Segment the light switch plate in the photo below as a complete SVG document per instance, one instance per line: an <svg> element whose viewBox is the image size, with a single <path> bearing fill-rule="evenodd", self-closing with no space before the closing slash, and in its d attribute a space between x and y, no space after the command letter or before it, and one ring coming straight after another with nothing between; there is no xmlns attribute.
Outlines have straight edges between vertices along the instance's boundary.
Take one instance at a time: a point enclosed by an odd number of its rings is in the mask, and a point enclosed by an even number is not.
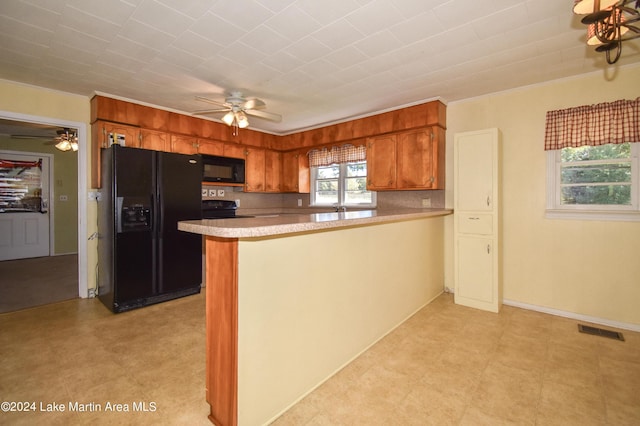
<svg viewBox="0 0 640 426"><path fill-rule="evenodd" d="M220 197L224 197L225 193L224 189L218 189L217 192L217 196Z"/></svg>
<svg viewBox="0 0 640 426"><path fill-rule="evenodd" d="M205 197L207 196L208 192L209 191L205 188L200 192L202 192L202 196Z"/></svg>
<svg viewBox="0 0 640 426"><path fill-rule="evenodd" d="M209 189L209 191L208 196L211 197L215 197L216 195L216 189Z"/></svg>

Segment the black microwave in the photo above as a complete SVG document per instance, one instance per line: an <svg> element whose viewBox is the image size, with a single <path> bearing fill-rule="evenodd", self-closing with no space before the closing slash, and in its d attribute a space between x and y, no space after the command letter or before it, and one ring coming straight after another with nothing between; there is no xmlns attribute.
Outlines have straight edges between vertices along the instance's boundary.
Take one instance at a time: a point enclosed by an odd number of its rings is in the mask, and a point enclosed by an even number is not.
<svg viewBox="0 0 640 426"><path fill-rule="evenodd" d="M208 182L215 182L235 184L245 184L245 159L206 155L202 155L203 173L203 181Z"/></svg>

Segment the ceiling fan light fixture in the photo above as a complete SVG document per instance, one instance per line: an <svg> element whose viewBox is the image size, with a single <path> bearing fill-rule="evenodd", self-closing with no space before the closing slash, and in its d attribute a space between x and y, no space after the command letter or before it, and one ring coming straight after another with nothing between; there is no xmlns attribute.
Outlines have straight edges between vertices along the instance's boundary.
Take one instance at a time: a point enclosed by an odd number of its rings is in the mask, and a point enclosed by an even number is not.
<svg viewBox="0 0 640 426"><path fill-rule="evenodd" d="M231 126L235 120L235 115L233 111L229 111L229 112L225 114L222 118L222 121L229 126Z"/></svg>
<svg viewBox="0 0 640 426"><path fill-rule="evenodd" d="M77 133L73 132L69 132L69 129L64 129L64 131L58 131L58 136L53 140L57 142L54 147L64 152L72 150L73 151L78 151L78 140Z"/></svg>
<svg viewBox="0 0 640 426"><path fill-rule="evenodd" d="M63 140L59 142L54 146L59 150L65 152L71 150L72 148L72 144L67 140Z"/></svg>
<svg viewBox="0 0 640 426"><path fill-rule="evenodd" d="M248 127L249 123L247 118L245 114L243 112L239 112L240 113L237 113L235 119L236 117L237 126L242 129Z"/></svg>

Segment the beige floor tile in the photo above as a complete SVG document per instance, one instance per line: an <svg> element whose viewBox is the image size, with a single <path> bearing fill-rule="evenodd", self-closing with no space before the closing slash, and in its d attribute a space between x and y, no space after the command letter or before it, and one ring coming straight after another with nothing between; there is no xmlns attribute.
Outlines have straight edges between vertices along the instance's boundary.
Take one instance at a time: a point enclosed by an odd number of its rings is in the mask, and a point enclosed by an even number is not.
<svg viewBox="0 0 640 426"><path fill-rule="evenodd" d="M573 424L640 425L640 333L625 331L625 343L577 333L577 321L505 306L498 315L453 304L453 295L442 295L337 373L275 421L274 425L474 425L515 425ZM0 316L0 395L49 402L127 402L131 411L133 402L155 403L155 412L118 412L10 413L0 418L1 424L102 425L210 424L205 394L204 293L115 316L94 299L64 302ZM173 319L158 324L158 316Z"/></svg>
<svg viewBox="0 0 640 426"><path fill-rule="evenodd" d="M545 382L542 388L541 397L536 416L536 424L541 426L552 425L562 426L567 425L605 425L606 413L604 399L604 393L597 387L590 388L573 386L569 384L564 384Z"/></svg>
<svg viewBox="0 0 640 426"><path fill-rule="evenodd" d="M505 365L522 369L537 374L542 374L546 363L548 348L548 339L539 339L532 337L505 333L501 338L496 350L493 355L495 360Z"/></svg>
<svg viewBox="0 0 640 426"><path fill-rule="evenodd" d="M602 385L597 348L580 348L576 346L566 346L563 344L549 345L544 372L544 380L566 385L571 385L577 388L588 388L597 389L603 386Z"/></svg>
<svg viewBox="0 0 640 426"><path fill-rule="evenodd" d="M498 418L510 422L521 422L525 425L535 419L537 402L539 398L542 385L542 374L533 374L526 370L492 361L482 374L479 384L475 390L471 399L470 405L491 418Z"/></svg>

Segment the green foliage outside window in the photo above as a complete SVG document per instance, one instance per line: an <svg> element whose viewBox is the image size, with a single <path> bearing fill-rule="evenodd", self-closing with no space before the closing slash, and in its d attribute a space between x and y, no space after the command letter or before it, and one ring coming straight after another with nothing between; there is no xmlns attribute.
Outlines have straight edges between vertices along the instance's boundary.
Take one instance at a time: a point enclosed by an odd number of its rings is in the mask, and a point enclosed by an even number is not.
<svg viewBox="0 0 640 426"><path fill-rule="evenodd" d="M611 144L599 146L584 146L576 148L563 148L561 154L561 204L586 205L631 205L631 185L632 179L631 160L631 143Z"/></svg>

